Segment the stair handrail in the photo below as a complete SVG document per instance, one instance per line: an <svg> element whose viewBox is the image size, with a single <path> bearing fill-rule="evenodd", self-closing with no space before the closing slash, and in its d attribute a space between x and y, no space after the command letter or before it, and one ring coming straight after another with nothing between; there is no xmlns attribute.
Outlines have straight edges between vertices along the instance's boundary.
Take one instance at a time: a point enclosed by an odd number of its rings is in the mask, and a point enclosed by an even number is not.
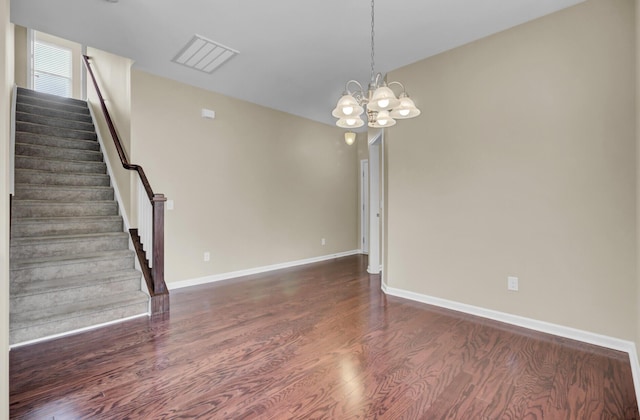
<svg viewBox="0 0 640 420"><path fill-rule="evenodd" d="M162 193L154 193L142 166L130 163L123 147L115 126L111 117L89 61L89 56L83 54L83 60L96 92L107 125L122 165L124 169L133 171L137 173L152 207L152 239L151 264L145 253L143 244L137 229L129 229L136 253L151 296L151 315L169 312L169 293L164 278L164 204L167 199Z"/></svg>

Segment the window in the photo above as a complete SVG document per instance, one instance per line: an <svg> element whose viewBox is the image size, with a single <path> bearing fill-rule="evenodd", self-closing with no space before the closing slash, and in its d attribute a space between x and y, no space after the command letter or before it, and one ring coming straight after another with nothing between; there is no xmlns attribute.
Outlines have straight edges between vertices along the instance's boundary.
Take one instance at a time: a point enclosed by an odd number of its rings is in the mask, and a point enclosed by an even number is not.
<svg viewBox="0 0 640 420"><path fill-rule="evenodd" d="M33 58L34 62L33 79L33 86L36 91L67 97L72 97L72 53L70 49L65 48L37 40L35 40L34 45Z"/></svg>

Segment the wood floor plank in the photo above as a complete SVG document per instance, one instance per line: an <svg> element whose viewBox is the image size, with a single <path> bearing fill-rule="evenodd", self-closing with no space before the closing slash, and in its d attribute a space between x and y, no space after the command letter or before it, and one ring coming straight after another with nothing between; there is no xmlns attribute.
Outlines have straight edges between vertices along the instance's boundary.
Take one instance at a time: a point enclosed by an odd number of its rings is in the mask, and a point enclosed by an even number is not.
<svg viewBox="0 0 640 420"><path fill-rule="evenodd" d="M375 419L499 419L639 418L629 360L626 354L385 295L380 291L380 278L366 273L366 257L355 256L181 290L172 292L172 310L170 316L140 319L42 343L17 348L10 351L10 401L11 419L138 419L200 418L205 419Z"/></svg>

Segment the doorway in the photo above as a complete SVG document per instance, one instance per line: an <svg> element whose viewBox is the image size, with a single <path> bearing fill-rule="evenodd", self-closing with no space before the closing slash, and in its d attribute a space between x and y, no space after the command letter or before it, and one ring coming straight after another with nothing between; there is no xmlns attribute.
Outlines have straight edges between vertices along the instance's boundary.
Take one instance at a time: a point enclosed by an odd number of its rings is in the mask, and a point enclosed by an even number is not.
<svg viewBox="0 0 640 420"><path fill-rule="evenodd" d="M369 163L369 249L368 267L367 270L370 274L379 274L381 270L381 254L382 244L381 213L382 209L381 196L381 168L382 146L382 130L372 133L370 132L368 137Z"/></svg>
<svg viewBox="0 0 640 420"><path fill-rule="evenodd" d="M368 160L360 160L360 240L360 246L363 254L368 254L369 250L369 167Z"/></svg>

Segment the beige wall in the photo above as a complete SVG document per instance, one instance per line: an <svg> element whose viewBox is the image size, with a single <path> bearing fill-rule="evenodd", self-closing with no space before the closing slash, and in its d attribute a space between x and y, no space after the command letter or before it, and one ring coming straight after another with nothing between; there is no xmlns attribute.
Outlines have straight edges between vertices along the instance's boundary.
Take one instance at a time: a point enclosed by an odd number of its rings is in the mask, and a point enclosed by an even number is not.
<svg viewBox="0 0 640 420"><path fill-rule="evenodd" d="M388 132L388 260L386 281L392 287L629 340L636 340L637 293L636 266L636 219L634 5L632 0L593 0L392 72L389 79L402 81L423 112L419 118L401 122ZM506 285L509 274L520 278L520 292L507 292Z"/></svg>
<svg viewBox="0 0 640 420"><path fill-rule="evenodd" d="M356 141L354 145L356 148L357 157L358 161L368 159L369 154L368 149L368 143L367 136L366 132L360 132L362 133L357 133L356 137Z"/></svg>
<svg viewBox="0 0 640 420"><path fill-rule="evenodd" d="M166 213L166 278L168 283L222 273L332 254L357 249L357 149L344 144L343 130L134 70L132 74L132 160L143 165L155 191L164 194L175 203L175 209ZM216 120L201 119L202 107L216 111ZM203 262L204 251L211 252L211 262ZM326 246L321 246L321 238L326 238Z"/></svg>
<svg viewBox="0 0 640 420"><path fill-rule="evenodd" d="M28 80L27 82L28 74L27 66L28 54L28 41L27 28L15 24L14 38L15 52L15 82L18 86L26 88L28 87Z"/></svg>
<svg viewBox="0 0 640 420"><path fill-rule="evenodd" d="M0 419L9 419L9 278L9 161L10 139L10 110L9 106L14 80L14 64L13 57L14 51L13 26L10 22L9 0L0 0L0 45L2 45L0 57L0 115L0 251Z"/></svg>
<svg viewBox="0 0 640 420"><path fill-rule="evenodd" d="M636 0L635 3L635 21L636 39L635 47L636 69L636 88L635 92L636 96L636 105L635 109L636 113L636 189L636 269L637 282L636 284L637 298L637 307L636 320L638 320L636 327L636 350L640 359L640 265L640 173L640 82L640 3Z"/></svg>
<svg viewBox="0 0 640 420"><path fill-rule="evenodd" d="M131 162L136 163L131 160L131 72L132 60L115 55L93 48L87 48L87 54L90 58L91 65L106 104L108 110L116 128L122 144ZM125 170L122 166L109 131L94 87L87 73L87 97L93 108L101 135L115 176L115 182L121 195L124 209L132 223L134 223L131 202L132 189L131 184L133 178L131 171Z"/></svg>

